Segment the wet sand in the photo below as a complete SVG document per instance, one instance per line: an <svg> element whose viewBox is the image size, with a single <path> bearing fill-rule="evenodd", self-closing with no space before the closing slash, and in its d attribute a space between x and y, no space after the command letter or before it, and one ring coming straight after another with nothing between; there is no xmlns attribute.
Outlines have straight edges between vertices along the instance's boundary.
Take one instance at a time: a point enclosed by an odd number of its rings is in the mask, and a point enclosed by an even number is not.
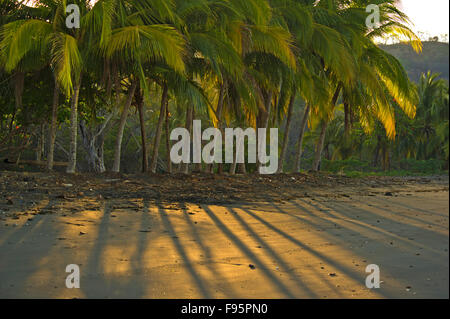
<svg viewBox="0 0 450 319"><path fill-rule="evenodd" d="M15 207L16 203L27 199L10 198L11 209L4 211L0 206L0 298L449 298L449 205L448 180L437 183L417 183L413 181L393 186L372 185L367 192L353 186L343 186L338 189L309 188L307 196L274 201L232 202L226 204L162 202L137 197L124 199L80 196L55 202L45 196L28 205ZM371 263L380 267L381 286L378 290L365 287L366 268ZM79 264L81 276L79 289L65 288L67 264ZM343 196L333 196L339 191Z"/></svg>

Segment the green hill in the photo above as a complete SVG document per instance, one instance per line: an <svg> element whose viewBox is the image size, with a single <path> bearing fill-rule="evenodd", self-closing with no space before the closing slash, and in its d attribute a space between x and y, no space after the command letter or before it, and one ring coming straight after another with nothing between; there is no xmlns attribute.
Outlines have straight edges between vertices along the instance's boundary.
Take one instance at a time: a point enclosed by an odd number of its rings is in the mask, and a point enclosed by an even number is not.
<svg viewBox="0 0 450 319"><path fill-rule="evenodd" d="M423 42L423 51L418 54L407 44L380 45L381 48L393 55L401 61L408 73L412 81L417 82L422 72L423 74L430 70L433 72L441 73L441 77L449 80L449 44L440 42Z"/></svg>

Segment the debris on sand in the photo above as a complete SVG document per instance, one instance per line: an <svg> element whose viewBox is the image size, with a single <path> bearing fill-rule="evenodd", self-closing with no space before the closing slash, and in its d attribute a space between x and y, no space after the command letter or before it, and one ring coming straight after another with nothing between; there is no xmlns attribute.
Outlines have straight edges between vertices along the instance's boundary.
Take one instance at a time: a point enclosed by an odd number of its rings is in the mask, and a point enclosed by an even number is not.
<svg viewBox="0 0 450 319"><path fill-rule="evenodd" d="M163 205L188 203L200 205L225 205L237 203L252 203L266 202L281 203L302 198L352 198L359 195L363 196L374 192L374 188L385 189L374 193L387 196L397 196L397 193L411 193L412 189L407 188L408 184L428 186L448 191L448 179L439 176L442 181L436 178L422 179L411 177L398 177L374 176L359 178L351 178L344 176L325 173L310 173L278 174L267 176L260 176L252 174L236 175L201 173L194 173L190 175L180 174L98 174L88 173L69 176L63 173L34 172L30 173L6 171L0 173L0 189L5 200L0 205L0 209L13 208L48 199L58 203L81 199L88 205L89 200L105 201L141 199ZM134 202L129 204L137 211L142 208ZM38 186L29 192L31 182ZM17 194L21 194L24 198L16 198ZM385 191L388 186L390 191Z"/></svg>

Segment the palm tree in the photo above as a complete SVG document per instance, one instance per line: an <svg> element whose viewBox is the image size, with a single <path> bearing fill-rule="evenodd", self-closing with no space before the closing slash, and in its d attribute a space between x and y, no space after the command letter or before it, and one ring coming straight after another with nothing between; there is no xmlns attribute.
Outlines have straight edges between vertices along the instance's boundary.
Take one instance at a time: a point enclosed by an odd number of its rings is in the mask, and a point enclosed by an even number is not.
<svg viewBox="0 0 450 319"><path fill-rule="evenodd" d="M415 91L399 61L376 46L373 42L375 35L382 35L388 33L396 32L409 37L411 43L416 49L420 50L420 41L404 23L408 22L407 17L394 6L393 1L379 1L381 13L381 27L375 31L368 30L363 20L364 3L355 3L349 7L338 5L338 1L333 1L332 8L338 11L341 17L351 22L335 28L341 32L348 43L352 43L352 53L355 57L359 70L354 81L339 80L338 87L343 89L347 112L352 108L357 108L362 119L366 119L371 116L378 118L383 124L389 137L393 138L395 134L395 123L393 110L389 96L393 97L399 102L399 106L410 116L414 116L417 99ZM315 160L313 164L313 170L317 170L321 156L323 141L325 137L327 120L324 120L322 132L316 146ZM331 103L330 115L336 104ZM349 30L348 26L353 24L353 28Z"/></svg>
<svg viewBox="0 0 450 319"><path fill-rule="evenodd" d="M61 86L67 95L72 97L71 132L71 149L69 159L68 172L74 172L76 161L76 149L77 121L76 115L79 87L81 83L81 56L78 46L78 42L81 36L78 31L68 30L65 26L63 16L65 12L65 1L38 1L35 8L26 8L34 13L32 16L28 15L3 26L0 46L6 55L2 58L7 71L16 69L20 70L22 65L32 58L42 67L46 64L50 64L55 73L55 85L53 101L51 127L49 137L49 148L47 168L51 170L53 166L53 157L56 126L56 113L59 101L59 91ZM18 79L18 88L16 92L17 109L20 105L20 90L23 86L19 70ZM42 62L42 57L44 58L46 62Z"/></svg>
<svg viewBox="0 0 450 319"><path fill-rule="evenodd" d="M433 73L429 72L426 74L422 74L418 84L418 88L419 102L417 110L417 118L418 126L415 131L418 142L418 157L425 159L431 157L440 158L443 152L448 159L448 132L447 134L449 112L448 107L448 86L444 79L440 79L438 73Z"/></svg>
<svg viewBox="0 0 450 319"><path fill-rule="evenodd" d="M126 68L129 75L132 79L128 97L122 112L116 143L113 168L114 173L120 171L120 158L122 138L129 107L138 81L144 97L149 99L148 87L145 69L150 68L158 63L164 63L178 72L184 72L184 64L183 57L185 40L173 25L158 22L169 19L173 19L174 13L170 8L162 3L145 0L138 3L127 0L112 2L108 0L101 0L94 5L100 8L91 19L97 22L102 16L108 23L103 23L100 44L100 49L103 49L107 58L112 60L116 60ZM145 142L143 139L143 162L146 162Z"/></svg>
<svg viewBox="0 0 450 319"><path fill-rule="evenodd" d="M294 163L295 171L300 171L300 166L304 135L307 123L312 109L318 114L328 114L324 110L329 109L330 98L334 95L331 88L333 86L332 81L333 77L339 76L343 81L348 82L352 80L355 68L354 60L350 52L350 48L346 40L337 30L339 25L347 24L333 11L329 2L301 1L305 8L300 12L308 11L311 17L310 31L305 34L301 33L305 28L301 28L295 32L300 33L298 46L302 49L300 55L304 72L311 75L306 79L300 82L300 92L306 104L300 126Z"/></svg>
<svg viewBox="0 0 450 319"><path fill-rule="evenodd" d="M71 98L71 137L69 157L69 163L67 167L67 173L75 173L76 161L77 133L78 124L77 117L78 100L81 83L81 76L83 64L82 51L83 32L82 29L68 29L65 24L63 16L65 13L66 5L65 1L55 1L51 2L45 2L48 6L51 16L44 20L35 18L18 20L7 24L3 27L2 35L2 47L7 53L6 69L14 69L25 56L38 52L48 52L49 60L54 70L56 80L59 85L55 85L55 91L57 92L60 86L64 93ZM89 5L88 1L75 1L80 8L82 14L89 10ZM54 108L57 107L58 99L54 97ZM56 123L52 120L52 134L54 130L53 125ZM52 159L48 166L52 168ZM51 137L52 142L55 140Z"/></svg>

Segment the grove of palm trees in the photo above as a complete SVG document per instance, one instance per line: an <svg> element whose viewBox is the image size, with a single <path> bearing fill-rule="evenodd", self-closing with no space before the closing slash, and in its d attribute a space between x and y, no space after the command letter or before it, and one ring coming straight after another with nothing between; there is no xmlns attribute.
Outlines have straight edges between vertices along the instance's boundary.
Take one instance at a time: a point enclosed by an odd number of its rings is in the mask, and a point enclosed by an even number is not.
<svg viewBox="0 0 450 319"><path fill-rule="evenodd" d="M0 0L0 298L18 298L448 298L448 171L449 149L449 83L433 70L424 70L418 82L411 81L405 64L379 45L384 38L407 44L420 56L423 44L412 28L413 23L395 0ZM202 128L217 128L220 152L225 156L225 132L230 128L254 128L269 153L269 129L278 128L278 143L273 150L278 160L275 174L260 174L262 148L252 163L249 139L244 139L245 163L241 163L237 144L229 161L195 162L195 120L200 120ZM189 161L174 162L170 152L176 142L170 135L176 128L184 128L190 139ZM70 288L64 282L66 265L80 265L81 287ZM375 289L364 283L368 264L379 265L383 284ZM375 16L368 8L377 8Z"/></svg>

